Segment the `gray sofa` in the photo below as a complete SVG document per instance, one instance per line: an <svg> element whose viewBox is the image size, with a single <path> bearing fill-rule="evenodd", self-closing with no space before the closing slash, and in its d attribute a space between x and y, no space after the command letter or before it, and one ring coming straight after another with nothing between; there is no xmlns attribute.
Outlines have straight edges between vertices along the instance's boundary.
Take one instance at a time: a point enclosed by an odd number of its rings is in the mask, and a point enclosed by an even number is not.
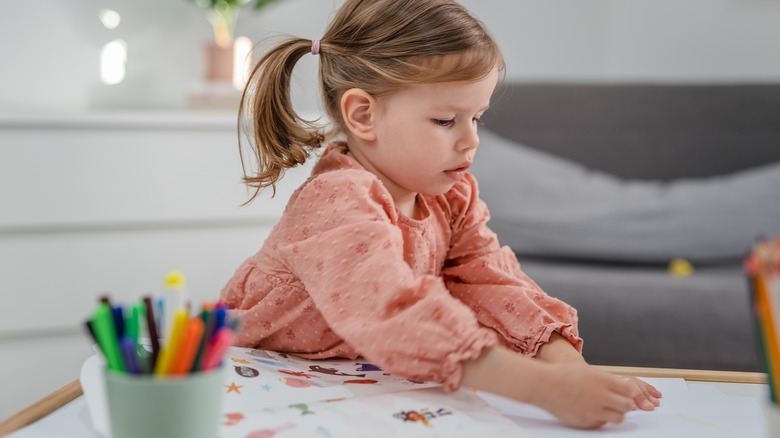
<svg viewBox="0 0 780 438"><path fill-rule="evenodd" d="M481 145L472 171L479 180L481 194L491 210L491 226L502 242L514 250L523 268L544 290L578 308L586 360L595 364L752 371L760 370L747 285L742 270L742 259L756 237L780 234L780 84L736 85L639 85L507 84L497 93L481 134ZM668 269L673 259L684 259L694 271Z"/></svg>

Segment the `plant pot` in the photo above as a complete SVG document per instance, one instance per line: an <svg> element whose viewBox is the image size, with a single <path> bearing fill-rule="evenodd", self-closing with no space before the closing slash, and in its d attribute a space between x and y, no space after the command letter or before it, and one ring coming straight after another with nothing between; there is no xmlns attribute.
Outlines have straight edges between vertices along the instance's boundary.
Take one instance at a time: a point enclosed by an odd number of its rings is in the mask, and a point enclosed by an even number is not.
<svg viewBox="0 0 780 438"><path fill-rule="evenodd" d="M213 44L205 45L205 76L207 80L214 80L231 82L233 78L234 60L234 49L233 45L226 47L220 47Z"/></svg>

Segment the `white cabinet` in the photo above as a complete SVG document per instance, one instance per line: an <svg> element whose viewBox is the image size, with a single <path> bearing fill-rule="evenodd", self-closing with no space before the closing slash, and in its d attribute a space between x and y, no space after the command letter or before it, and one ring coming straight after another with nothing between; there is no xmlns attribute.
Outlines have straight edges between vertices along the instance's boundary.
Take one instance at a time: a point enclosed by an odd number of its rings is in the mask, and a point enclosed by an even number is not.
<svg viewBox="0 0 780 438"><path fill-rule="evenodd" d="M0 284L4 313L0 321L0 334L73 330L81 325L101 293L120 301L134 300L144 294L160 292L164 275L172 269L184 272L194 305L203 300L216 300L222 286L244 258L260 248L263 240L279 217L290 194L308 175L310 166L294 170L284 177L273 200L268 193L245 208L240 205L247 199L237 145L236 117L230 113L168 112L94 113L90 114L0 115Z"/></svg>

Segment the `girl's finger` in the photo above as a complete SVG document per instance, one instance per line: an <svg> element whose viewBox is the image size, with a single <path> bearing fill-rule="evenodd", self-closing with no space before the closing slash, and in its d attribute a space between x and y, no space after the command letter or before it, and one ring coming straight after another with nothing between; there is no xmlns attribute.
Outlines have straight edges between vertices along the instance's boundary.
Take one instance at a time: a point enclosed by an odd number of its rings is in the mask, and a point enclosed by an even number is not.
<svg viewBox="0 0 780 438"><path fill-rule="evenodd" d="M634 399L616 394L612 394L605 402L604 407L608 410L623 413L635 410L637 405Z"/></svg>
<svg viewBox="0 0 780 438"><path fill-rule="evenodd" d="M658 390L651 385L639 379L633 378L640 392L634 399L639 408L645 410L653 410L655 407L660 405L660 402L656 396L656 393L659 397L662 394Z"/></svg>
<svg viewBox="0 0 780 438"><path fill-rule="evenodd" d="M636 397L634 400L639 408L646 411L650 411L655 409L660 403L659 401L644 391L643 393Z"/></svg>
<svg viewBox="0 0 780 438"><path fill-rule="evenodd" d="M627 377L617 377L619 378L612 379L609 385L610 390L616 393L624 396L634 398L640 391L636 383Z"/></svg>
<svg viewBox="0 0 780 438"><path fill-rule="evenodd" d="M657 399L662 397L662 393L657 389L653 386L648 383L638 379L638 382L639 380L641 386L652 396Z"/></svg>

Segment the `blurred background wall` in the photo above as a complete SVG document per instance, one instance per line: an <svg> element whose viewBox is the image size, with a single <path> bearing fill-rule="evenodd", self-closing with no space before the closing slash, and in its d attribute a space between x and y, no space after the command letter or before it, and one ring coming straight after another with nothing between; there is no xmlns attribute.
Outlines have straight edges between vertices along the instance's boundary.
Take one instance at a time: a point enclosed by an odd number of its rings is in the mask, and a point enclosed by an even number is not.
<svg viewBox="0 0 780 438"><path fill-rule="evenodd" d="M780 78L780 2L773 0L690 0L683 2L671 0L595 0L580 2L573 0L550 0L543 2L528 0L466 0L462 2L487 24L507 55L509 79L524 81L637 81L712 82L757 81ZM22 2L5 2L0 20L0 57L1 63L0 110L114 107L182 107L202 76L202 44L213 36L203 10L187 0L70 0L29 0ZM340 0L285 0L257 13L245 9L239 18L236 35L248 37L256 43L271 34L285 33L306 38L319 38ZM116 85L103 85L99 79L99 57L102 47L116 38L127 42L127 73L124 81ZM299 85L307 93L313 89L316 65L313 57L305 57L298 69ZM103 8L118 11L122 22L111 31L97 17ZM299 96L302 106L315 106L314 102Z"/></svg>

